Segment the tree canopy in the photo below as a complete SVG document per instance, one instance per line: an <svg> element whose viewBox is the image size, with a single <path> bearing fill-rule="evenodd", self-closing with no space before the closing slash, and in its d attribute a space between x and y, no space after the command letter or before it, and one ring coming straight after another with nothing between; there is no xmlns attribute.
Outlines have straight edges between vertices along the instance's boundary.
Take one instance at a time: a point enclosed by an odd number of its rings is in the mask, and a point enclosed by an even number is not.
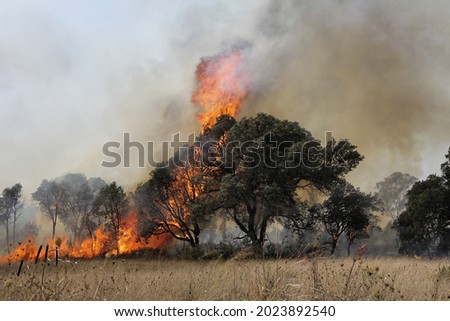
<svg viewBox="0 0 450 321"><path fill-rule="evenodd" d="M326 232L331 238L331 255L333 255L340 237L344 234L347 235L350 247L355 237L362 237L364 232L366 232L377 220L374 212L381 210L380 202L375 195L364 193L349 184L344 184L333 189L328 199L321 205L317 206L316 210L317 214L317 219L322 222Z"/></svg>
<svg viewBox="0 0 450 321"><path fill-rule="evenodd" d="M398 233L400 244L399 252L403 254L407 254L435 256L446 255L450 252L450 178L449 174L450 154L450 150L446 157L446 162L441 165L442 176L435 175L431 175L422 181L416 182L408 192L408 199L405 211L402 212L394 223L394 227Z"/></svg>
<svg viewBox="0 0 450 321"><path fill-rule="evenodd" d="M244 118L233 126L229 131L227 137L229 144L227 149L228 153L224 165L232 170L222 178L218 197L221 208L226 209L229 215L237 225L251 241L254 246L262 247L266 239L267 226L276 218L288 226L304 224L304 207L298 196L298 190L307 186L313 186L320 191L325 191L344 181L344 175L356 167L363 158L356 150L355 146L344 140L337 142L333 140L328 141L324 147L305 129L296 122L281 120L266 114L259 114L255 117Z"/></svg>
<svg viewBox="0 0 450 321"><path fill-rule="evenodd" d="M394 221L398 216L405 208L407 200L407 193L414 183L418 181L417 178L406 173L395 172L383 180L377 183L375 187L377 192L377 196L382 200L384 206L384 210L388 213Z"/></svg>
<svg viewBox="0 0 450 321"><path fill-rule="evenodd" d="M201 148L192 147L186 149L183 155L178 154L167 163L154 170L148 182L140 185L136 193L143 219L140 226L145 226L144 230L152 233L164 231L172 234L175 238L187 241L193 246L197 245L201 227L211 215L226 215L234 221L237 226L256 248L261 249L266 239L267 226L276 219L290 227L306 228L308 212L304 202L298 196L298 190L313 185L318 191L326 191L337 185L346 182L344 176L358 165L363 158L357 151L355 146L344 140L337 142L333 139L329 141L323 146L306 130L297 123L278 119L265 113L238 121L228 116L220 116L212 127L206 128L197 140Z"/></svg>

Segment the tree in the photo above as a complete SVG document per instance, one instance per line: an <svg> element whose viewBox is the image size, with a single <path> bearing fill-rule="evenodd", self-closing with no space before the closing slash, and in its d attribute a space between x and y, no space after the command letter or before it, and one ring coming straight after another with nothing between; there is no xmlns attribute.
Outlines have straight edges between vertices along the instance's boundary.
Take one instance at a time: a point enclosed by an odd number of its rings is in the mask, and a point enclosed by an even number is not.
<svg viewBox="0 0 450 321"><path fill-rule="evenodd" d="M450 193L449 189L446 185L446 180L442 177L435 175L430 175L426 180L417 182L408 193L408 201L406 206L406 210L401 213L394 223L394 228L397 230L400 244L399 252L403 254L414 255L420 255L424 254L430 257L437 255L444 255L450 252Z"/></svg>
<svg viewBox="0 0 450 321"><path fill-rule="evenodd" d="M304 213L297 193L299 189L312 186L319 191L326 191L335 185L344 181L343 176L354 168L363 158L349 142L329 140L324 147L306 130L301 127L296 122L282 121L266 114L259 114L255 117L242 119L227 132L227 150L224 161L224 167L229 169L229 173L225 174L222 178L218 195L219 206L227 211L230 217L248 238L257 250L261 250L266 239L267 226L275 220L279 219L287 226L297 225L301 227L305 221Z"/></svg>
<svg viewBox="0 0 450 321"><path fill-rule="evenodd" d="M16 245L16 224L19 217L22 213L23 206L22 195L22 186L19 182L11 187L3 189L0 205L0 220L3 224L5 228L6 234L6 241L8 246L10 243L10 232L9 228L10 220L12 220L12 246L15 247ZM9 245L8 248L9 251Z"/></svg>
<svg viewBox="0 0 450 321"><path fill-rule="evenodd" d="M141 235L147 237L154 234L169 233L176 239L187 242L194 248L199 244L202 225L206 224L216 208L212 196L217 193L221 178L225 169L219 165L222 156L224 137L228 129L237 122L227 114L218 118L215 125L210 128L205 128L203 133L197 139L198 144L180 149L168 163L160 164L150 175L150 179L136 189L135 197L139 210L139 224Z"/></svg>
<svg viewBox="0 0 450 321"><path fill-rule="evenodd" d="M156 168L151 174L150 180L144 184L137 187L136 196L140 205L141 216L145 214L145 219L146 225L142 228L141 232L143 236L149 236L154 234L169 233L176 239L188 242L193 248L199 244L200 227L199 221L196 215L190 211L189 205L197 197L197 193L198 184L195 184L193 176L196 175L191 166L177 168Z"/></svg>
<svg viewBox="0 0 450 321"><path fill-rule="evenodd" d="M407 192L418 179L415 177L405 173L395 172L387 177L382 181L376 183L377 196L383 201L384 209L386 210L394 221L398 216L405 208L407 200Z"/></svg>
<svg viewBox="0 0 450 321"><path fill-rule="evenodd" d="M95 210L97 214L106 218L107 222L107 226L112 234L117 255L120 255L119 242L120 231L123 226L123 220L128 210L128 199L122 187L114 182L102 188L99 193L94 203L95 205Z"/></svg>
<svg viewBox="0 0 450 321"><path fill-rule="evenodd" d="M44 179L41 184L38 188L32 195L33 199L38 202L40 208L44 216L51 220L52 224L52 239L56 238L55 237L56 229L56 225L61 214L62 213L67 196L67 186L64 184L60 184L54 181L49 181Z"/></svg>
<svg viewBox="0 0 450 321"><path fill-rule="evenodd" d="M6 243L7 251L9 254L10 248L9 243L10 245L9 238L10 238L9 233L9 226L10 218L11 214L7 208L5 201L3 197L0 197L0 222L3 226L5 228L6 236Z"/></svg>
<svg viewBox="0 0 450 321"><path fill-rule="evenodd" d="M66 187L66 193L62 205L62 210L60 216L62 222L73 234L72 240L75 244L80 242L86 235L92 236L92 232L97 226L93 220L94 214L93 212L95 199L101 188L107 184L99 178L91 178L88 180L84 174L67 174L56 180L60 184Z"/></svg>
<svg viewBox="0 0 450 321"><path fill-rule="evenodd" d="M339 240L342 235L346 234L349 240L348 253L350 252L350 247L354 239L364 236L364 232L372 225L376 222L376 217L373 212L381 210L380 202L375 195L363 193L349 184L344 184L334 188L328 198L323 204L316 207L317 218L323 225L326 232L331 238L331 255L333 255L336 249Z"/></svg>
<svg viewBox="0 0 450 321"><path fill-rule="evenodd" d="M450 188L450 147L449 149L446 155L445 154L446 160L441 166L442 175L445 180L445 185L446 183L447 188Z"/></svg>
<svg viewBox="0 0 450 321"><path fill-rule="evenodd" d="M450 147L448 152L445 156L446 160L441 166L442 176L430 175L425 180L416 182L408 192L408 200L405 209L394 222L393 226L397 231L400 245L399 249L399 253L411 255L414 254L419 255L424 254L430 256L446 255L450 253Z"/></svg>

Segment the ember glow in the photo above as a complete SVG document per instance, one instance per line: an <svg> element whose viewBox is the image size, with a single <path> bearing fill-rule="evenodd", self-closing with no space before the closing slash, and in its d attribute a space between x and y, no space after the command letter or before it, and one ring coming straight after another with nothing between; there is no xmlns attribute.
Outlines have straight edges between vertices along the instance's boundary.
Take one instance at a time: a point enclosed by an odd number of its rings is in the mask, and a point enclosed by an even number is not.
<svg viewBox="0 0 450 321"><path fill-rule="evenodd" d="M195 104L203 108L203 111L197 117L204 128L213 124L218 116L227 114L235 118L241 109L244 101L248 97L250 83L251 83L248 71L245 67L241 51L236 49L217 56L202 59L196 70L196 77L199 84L198 88L193 92L191 100Z"/></svg>

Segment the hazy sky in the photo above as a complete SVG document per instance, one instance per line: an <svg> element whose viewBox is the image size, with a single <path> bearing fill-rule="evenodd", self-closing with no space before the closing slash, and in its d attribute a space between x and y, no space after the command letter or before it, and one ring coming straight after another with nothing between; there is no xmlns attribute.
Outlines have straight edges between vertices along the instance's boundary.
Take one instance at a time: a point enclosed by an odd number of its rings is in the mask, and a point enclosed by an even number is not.
<svg viewBox="0 0 450 321"><path fill-rule="evenodd" d="M16 1L0 0L0 189L20 181L28 194L34 191L42 179L58 177L68 172L80 172L130 186L144 178L149 169L101 168L103 142L120 139L124 132L130 132L132 139L142 141L166 139L178 131L187 133L198 129L195 118L197 110L190 102L190 95L195 86L194 71L201 57L214 55L237 43L249 43L247 58L254 73L254 87L244 111L245 116L261 111L269 112L279 117L295 120L322 139L325 130L333 131L336 137L348 138L357 144L366 159L352 176L352 181L366 189L394 171L407 171L421 178L437 171L450 144L450 72L450 6L444 1L370 1L285 1L282 5L271 1Z"/></svg>

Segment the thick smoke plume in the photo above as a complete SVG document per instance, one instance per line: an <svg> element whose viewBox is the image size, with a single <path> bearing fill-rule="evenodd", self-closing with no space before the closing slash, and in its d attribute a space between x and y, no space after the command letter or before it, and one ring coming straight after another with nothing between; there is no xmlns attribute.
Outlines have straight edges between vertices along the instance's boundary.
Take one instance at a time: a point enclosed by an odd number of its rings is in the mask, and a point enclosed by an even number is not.
<svg viewBox="0 0 450 321"><path fill-rule="evenodd" d="M360 1L293 1L289 4L272 3L270 11L260 21L260 35L271 48L255 46L258 66L254 68L261 72L262 86L251 103L249 113L265 111L283 118L296 119L305 127L312 130L316 137L323 139L325 131L333 131L336 137L349 138L367 158L352 175L352 181L366 189L371 189L375 181L384 177L396 170L406 171L421 176L437 170L449 142L450 122L448 115L450 108L448 91L443 84L450 82L444 72L449 56L450 27L446 21L444 12L449 12L449 6L442 1L431 7L420 1L402 1L398 2L378 1L368 3Z"/></svg>
<svg viewBox="0 0 450 321"><path fill-rule="evenodd" d="M99 166L104 158L100 150L106 141L122 141L124 132L129 132L133 140L143 142L169 140L175 132L187 133L200 130L195 115L201 112L190 100L195 84L194 70L202 57L210 57L243 43L247 49L242 53L251 70L253 85L241 115L252 115L260 111L297 121L320 139L324 139L326 131L333 131L336 138L349 138L367 158L351 176L352 182L370 190L377 181L395 171L404 171L421 178L431 172L436 172L448 147L450 120L447 116L450 107L448 64L450 60L450 27L448 20L450 5L444 1L320 1L290 1L220 2L212 3L184 2L179 5L137 1L111 4L107 9L94 6L89 1L66 5L58 4L14 3L2 4L0 23L0 34L0 72L1 144L4 149L1 160L0 185L4 187L21 181L27 194L33 192L43 178L54 178L69 172L83 172L88 176L98 176L130 186L146 177L149 169L125 168L106 169Z"/></svg>

